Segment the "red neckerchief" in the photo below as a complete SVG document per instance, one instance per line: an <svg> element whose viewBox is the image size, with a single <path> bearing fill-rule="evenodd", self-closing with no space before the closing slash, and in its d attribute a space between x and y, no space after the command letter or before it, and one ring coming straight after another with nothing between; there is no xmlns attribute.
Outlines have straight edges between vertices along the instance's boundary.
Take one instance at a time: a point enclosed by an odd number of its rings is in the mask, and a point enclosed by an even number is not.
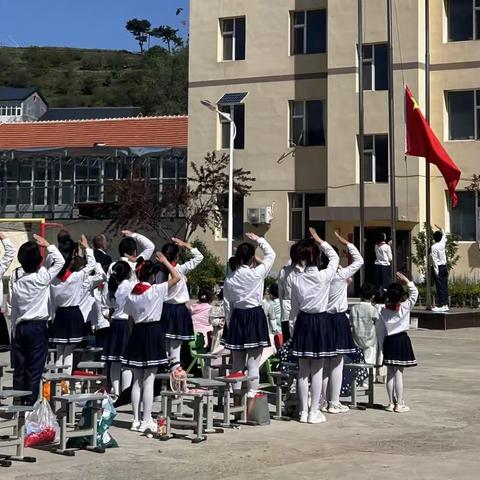
<svg viewBox="0 0 480 480"><path fill-rule="evenodd" d="M171 267L176 267L177 266L177 262L173 261L169 263L173 266Z"/></svg>
<svg viewBox="0 0 480 480"><path fill-rule="evenodd" d="M377 245L379 247L387 243L383 241L379 242L375 245Z"/></svg>
<svg viewBox="0 0 480 480"><path fill-rule="evenodd" d="M400 304L388 304L384 307L387 309L398 312L400 309Z"/></svg>
<svg viewBox="0 0 480 480"><path fill-rule="evenodd" d="M72 273L71 271L67 269L65 273L63 275L58 277L62 282L64 282L70 277Z"/></svg>
<svg viewBox="0 0 480 480"><path fill-rule="evenodd" d="M135 295L140 295L147 291L147 290L151 288L151 285L146 283L137 283L134 287L131 293Z"/></svg>
<svg viewBox="0 0 480 480"><path fill-rule="evenodd" d="M101 289L100 290L104 288L105 283L103 282L101 283L97 286L97 289Z"/></svg>

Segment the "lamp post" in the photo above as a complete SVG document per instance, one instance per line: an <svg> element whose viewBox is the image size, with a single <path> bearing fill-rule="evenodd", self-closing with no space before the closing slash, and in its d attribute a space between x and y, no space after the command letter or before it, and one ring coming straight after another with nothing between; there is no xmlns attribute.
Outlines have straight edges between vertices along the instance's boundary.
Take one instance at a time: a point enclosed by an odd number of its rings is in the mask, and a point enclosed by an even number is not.
<svg viewBox="0 0 480 480"><path fill-rule="evenodd" d="M229 122L230 126L229 158L229 171L228 194L228 205L227 238L227 260L232 256L233 252L233 170L234 142L237 131L232 115L219 110L217 106L208 100L201 100L201 104L208 108L210 110L218 114Z"/></svg>

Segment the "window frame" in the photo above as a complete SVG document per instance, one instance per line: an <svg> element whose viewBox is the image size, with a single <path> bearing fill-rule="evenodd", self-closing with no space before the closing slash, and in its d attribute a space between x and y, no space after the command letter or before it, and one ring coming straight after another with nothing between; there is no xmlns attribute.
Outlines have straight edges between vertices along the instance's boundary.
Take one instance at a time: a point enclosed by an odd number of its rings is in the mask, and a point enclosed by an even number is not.
<svg viewBox="0 0 480 480"><path fill-rule="evenodd" d="M233 232L233 241L241 240L244 236L245 230L244 223L245 225L245 195L234 193L233 198L234 213ZM217 195L217 209L219 212L221 217L219 226L218 224L216 230L215 240L220 241L226 241L228 240L227 236L223 236L224 230L228 235L228 215L227 217L227 222L224 224L224 215L228 213L228 191ZM242 230L237 236L235 233L235 200L239 200L237 199L241 198L242 206ZM225 206L218 205L221 203L220 198L222 201Z"/></svg>
<svg viewBox="0 0 480 480"><path fill-rule="evenodd" d="M237 16L235 17L228 17L220 18L219 21L221 44L221 50L220 61L225 62L244 61L246 58L246 16ZM244 54L244 58L236 58L237 27L237 19L243 19L245 23ZM225 58L225 35L231 35L232 39L232 58ZM233 25L233 30L224 31L224 22L231 20Z"/></svg>
<svg viewBox="0 0 480 480"><path fill-rule="evenodd" d="M324 195L323 207L326 205L326 197L325 192L301 192L295 191L288 193L288 241L292 241L294 242L303 239L306 233L306 226L307 218L306 203L307 205L306 199L307 195ZM295 238L293 234L293 214L300 212L302 220L301 223L301 231L303 232L300 238ZM294 207L294 196L301 196L302 207Z"/></svg>
<svg viewBox="0 0 480 480"><path fill-rule="evenodd" d="M326 121L327 117L325 110L326 106L326 99L311 99L309 100L289 100L289 134L288 145L290 148L303 147L325 147L327 143ZM322 102L322 113L323 139L323 144L310 144L307 134L308 132L308 114L307 103L310 102ZM293 139L294 125L294 119L303 118L303 123L302 134L300 138L300 142L296 144L296 139ZM298 102L303 104L303 115L294 115L295 106Z"/></svg>
<svg viewBox="0 0 480 480"><path fill-rule="evenodd" d="M447 127L448 141L454 142L471 141L480 141L480 89L467 89L465 90L447 90L446 93L447 117L447 121L448 123ZM450 94L458 92L471 92L473 96L473 101L472 105L473 113L473 138L452 138L451 131L451 100Z"/></svg>
<svg viewBox="0 0 480 480"><path fill-rule="evenodd" d="M364 81L364 91L388 91L388 77L387 80L387 89L377 89L376 80L376 71L377 67L376 54L377 46L384 46L387 44L384 42L380 42L378 43L364 43L361 45L362 51L362 62L364 70L367 65L371 65L371 78L370 80L371 88L367 89ZM366 57L363 53L364 47L371 47L372 52L371 57ZM387 51L387 63L388 61L388 49ZM388 76L388 69L387 74Z"/></svg>
<svg viewBox="0 0 480 480"><path fill-rule="evenodd" d="M480 2L477 0L471 0L472 4L472 39L450 40L450 2L454 1L456 0L447 0L446 10L447 23L446 21L447 29L447 43L451 43L473 41L480 40L480 29L477 29L477 14L480 18Z"/></svg>
<svg viewBox="0 0 480 480"><path fill-rule="evenodd" d="M470 240L459 239L459 242L464 243L471 243L475 242L480 243L480 207L479 203L480 199L479 191L458 190L457 193L470 193L474 195L474 211L475 233L475 238ZM459 236L458 233L452 231L452 214L454 211L452 208L450 199L448 199L449 211L450 219L449 217L450 223L450 232L454 234Z"/></svg>
<svg viewBox="0 0 480 480"><path fill-rule="evenodd" d="M290 33L290 56L323 54L327 53L327 31L325 31L325 51L320 52L308 53L308 13L314 11L325 11L325 17L326 15L325 23L327 20L327 14L325 8L312 8L310 9L291 10L290 15L290 26L291 24ZM295 53L295 36L294 34L296 29L303 29L303 52ZM295 24L295 15L299 13L303 13L304 17L303 24Z"/></svg>
<svg viewBox="0 0 480 480"><path fill-rule="evenodd" d="M364 145L363 153L364 155L368 153L372 154L372 180L363 180L369 184L388 184L390 179L390 164L387 151L387 160L386 158L387 166L387 181L377 181L376 177L377 175L377 168L376 141L375 143L376 137L382 136L386 137L388 143L388 133L377 133L375 134L364 134L363 139L363 147ZM368 136L372 138L372 148L366 148L365 145L366 144L365 140ZM364 166L364 172L365 170L365 164ZM363 158L365 161L365 156Z"/></svg>
<svg viewBox="0 0 480 480"><path fill-rule="evenodd" d="M245 104L244 100L239 102L227 103L217 103L217 106L220 111L222 111L222 107L226 107L230 110L227 112L221 112L224 113L228 113L234 122L237 129L237 134L234 140L234 150L245 150L245 135L246 125ZM230 122L224 117L219 113L217 114L218 120L218 133L217 137L219 141L217 143L219 150L230 150L230 138L227 146L224 146L223 141L223 125L228 124L230 129ZM239 126L235 118L235 106L243 106L243 147L236 147L235 143L239 137L238 138L238 134Z"/></svg>

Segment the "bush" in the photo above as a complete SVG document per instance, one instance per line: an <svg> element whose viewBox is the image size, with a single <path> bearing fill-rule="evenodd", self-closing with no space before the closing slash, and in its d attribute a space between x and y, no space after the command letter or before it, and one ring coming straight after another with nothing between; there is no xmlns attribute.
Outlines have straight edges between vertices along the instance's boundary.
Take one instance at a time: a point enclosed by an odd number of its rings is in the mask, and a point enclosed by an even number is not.
<svg viewBox="0 0 480 480"><path fill-rule="evenodd" d="M461 277L453 277L449 279L449 288L450 306L460 308L478 308L480 303L480 283L475 279L465 276ZM419 305L424 305L426 296L426 288L424 283L417 285L419 292ZM436 295L436 291L434 286L434 282L432 282L432 303L435 303Z"/></svg>

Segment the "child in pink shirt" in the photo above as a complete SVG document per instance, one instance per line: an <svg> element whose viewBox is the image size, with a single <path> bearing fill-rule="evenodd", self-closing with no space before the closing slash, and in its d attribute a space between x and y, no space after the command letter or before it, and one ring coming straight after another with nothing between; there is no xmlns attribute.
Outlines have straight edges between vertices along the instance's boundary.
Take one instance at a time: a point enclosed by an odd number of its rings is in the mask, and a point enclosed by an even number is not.
<svg viewBox="0 0 480 480"><path fill-rule="evenodd" d="M198 299L199 301L191 306L191 311L194 333L203 333L205 340L205 347L207 347L209 343L209 333L213 331L213 327L209 322L209 317L213 295L211 291L208 287L202 287L199 292Z"/></svg>

